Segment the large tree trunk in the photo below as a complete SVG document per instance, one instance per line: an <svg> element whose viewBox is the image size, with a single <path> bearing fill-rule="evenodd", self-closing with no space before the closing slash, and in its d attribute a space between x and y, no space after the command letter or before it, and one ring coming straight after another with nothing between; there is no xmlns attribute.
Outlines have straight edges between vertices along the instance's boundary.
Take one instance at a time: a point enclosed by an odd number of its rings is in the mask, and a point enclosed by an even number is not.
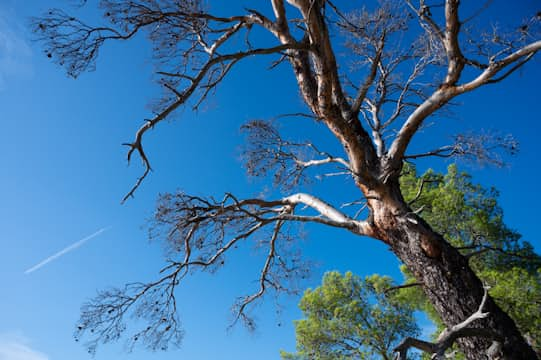
<svg viewBox="0 0 541 360"><path fill-rule="evenodd" d="M483 295L483 285L468 264L468 260L453 247L439 234L432 230L427 223L411 211L401 195L398 184L394 184L378 194L378 199L370 202L373 215L373 223L378 232L377 237L386 242L422 285L424 291L446 326L453 326L465 320L479 308ZM476 321L472 326L489 329L501 335L505 340L503 344L504 359L523 360L537 359L536 354L521 335L514 322L490 297L483 310L491 314L485 319ZM468 359L486 360L486 351L493 341L478 337L470 337L459 340L459 346Z"/></svg>

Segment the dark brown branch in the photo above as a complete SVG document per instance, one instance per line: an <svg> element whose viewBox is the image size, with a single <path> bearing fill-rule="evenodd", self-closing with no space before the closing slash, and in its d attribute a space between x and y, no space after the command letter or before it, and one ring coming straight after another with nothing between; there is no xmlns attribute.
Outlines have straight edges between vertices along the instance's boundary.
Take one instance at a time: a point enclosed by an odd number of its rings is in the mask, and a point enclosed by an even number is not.
<svg viewBox="0 0 541 360"><path fill-rule="evenodd" d="M136 134L134 142L126 145L130 146L127 156L129 162L134 151L138 153L143 160L145 166L145 170L142 176L138 178L135 184L124 197L121 202L123 203L134 194L144 179L148 174L150 170L150 164L143 150L142 141L144 134L151 129L157 124L166 118L179 107L185 103L198 88L205 77L214 65L230 61L236 62L240 60L251 56L272 54L279 53L286 50L293 49L300 49L305 47L303 44L298 44L280 45L275 47L255 49L213 57L206 62L194 78L189 87L180 92L168 85L165 86L174 92L177 97L177 99L169 105L160 113L140 127Z"/></svg>
<svg viewBox="0 0 541 360"><path fill-rule="evenodd" d="M252 120L241 127L242 132L246 134L246 143L242 156L249 176L263 177L272 173L275 185L288 190L306 181L305 171L311 167L320 167L330 164L337 166L339 170L343 170L351 175L350 164L344 159L330 154L319 149L309 141L303 142L293 142L282 138L278 129L272 122L260 120Z"/></svg>
<svg viewBox="0 0 541 360"><path fill-rule="evenodd" d="M487 252L492 251L500 253L506 256L517 258L525 260L537 262L537 263L541 264L541 258L537 255L525 255L507 250L502 248L481 244L476 244L474 245L457 247L458 250L477 250L464 255L468 258L470 258L481 255Z"/></svg>
<svg viewBox="0 0 541 360"><path fill-rule="evenodd" d="M273 261L275 260L276 254L276 244L283 222L278 220L275 225L269 245L269 252L260 274L259 283L260 288L256 293L244 297L238 300L237 304L235 306L234 312L236 315L234 320L231 326L234 326L239 319L243 321L250 329L254 329L254 321L246 314L246 307L263 297L268 284L278 290L282 287L269 280L269 275Z"/></svg>
<svg viewBox="0 0 541 360"><path fill-rule="evenodd" d="M486 0L482 6L471 15L465 19L461 21L462 26L463 25L469 22L480 15L480 14L488 9L493 1L494 0Z"/></svg>
<svg viewBox="0 0 541 360"><path fill-rule="evenodd" d="M422 194L423 189L425 184L429 183L438 182L440 181L438 180L433 180L425 178L422 178L417 192L413 199L408 202L408 206L410 206L412 205L419 199Z"/></svg>
<svg viewBox="0 0 541 360"><path fill-rule="evenodd" d="M409 154L404 156L404 160L415 159L432 156L446 158L453 157L460 158L467 161L474 161L480 164L488 164L500 167L504 166L505 162L500 155L505 154L513 156L517 154L519 150L519 145L516 139L510 135L502 135L495 132L487 132L483 133L469 133L459 134L454 136L454 144L441 147L424 153L414 154Z"/></svg>
<svg viewBox="0 0 541 360"><path fill-rule="evenodd" d="M396 291L398 290L413 287L422 286L425 284L418 282L412 282L414 283L409 283L401 285L389 287L388 289L385 289L384 293L386 294L390 292Z"/></svg>
<svg viewBox="0 0 541 360"><path fill-rule="evenodd" d="M59 9L51 9L42 17L36 17L31 19L31 25L36 36L36 40L44 43L47 56L60 65L65 67L68 75L76 79L83 71L93 70L95 66L95 61L102 45L109 40L127 40L131 38L143 28L160 20L155 18L149 19L138 24L128 31L123 32L108 26L94 27L90 26L84 23L80 20L67 14Z"/></svg>
<svg viewBox="0 0 541 360"><path fill-rule="evenodd" d="M362 104L370 87L373 83L377 73L378 68L380 65L381 58L385 42L385 38L384 37L379 41L375 56L372 62L369 73L361 87L359 89L356 97L354 102L351 107L352 116L357 117Z"/></svg>
<svg viewBox="0 0 541 360"><path fill-rule="evenodd" d="M182 276L177 268L156 281L147 284L137 283L128 284L122 289L113 289L100 292L96 298L82 305L82 312L75 335L77 341L86 335L90 336L90 340L85 343L90 353L94 354L99 341L105 343L117 340L126 328L125 321L130 312L144 318L148 325L139 330L127 340L127 344L130 349L138 343L143 343L152 350L164 350L171 344L178 346L182 338L183 334L176 310L176 301L174 293L177 282Z"/></svg>
<svg viewBox="0 0 541 360"><path fill-rule="evenodd" d="M188 274L195 271L215 271L224 265L227 253L257 233L264 235L267 228L273 225L269 241L260 241L260 246L269 250L260 274L258 291L237 301L235 321L242 319L250 328L254 325L247 313L248 307L271 290L277 293L297 293L296 280L305 277L307 269L296 255L291 253L290 246L297 240L289 234L291 225L302 222L317 223L344 229L357 234L369 234L370 224L350 218L329 204L311 195L299 193L275 200L265 200L256 198L240 199L228 193L220 200L178 193L162 195L149 229L150 237L164 239L168 249L174 259L160 271L163 277L153 282L127 285L124 289L116 289L100 293L83 308L77 338L90 334L91 340L86 344L92 352L99 343L118 339L126 329L124 321L128 314L147 321L147 327L130 337L130 347L138 341L143 341L152 349L166 348L169 343L179 344L182 336L176 312L175 290L180 281Z"/></svg>
<svg viewBox="0 0 541 360"><path fill-rule="evenodd" d="M306 38L317 51L312 52L310 59L315 74L308 93L304 91L304 84L307 84L305 76L296 71L297 80L307 104L316 115L320 117L338 139L346 151L354 173L368 181L373 177L365 166L366 163L376 163L376 152L368 134L362 127L356 118L352 117L351 106L345 97L338 72L338 68L329 33L325 16L323 12L325 2L296 1L289 2L298 9L303 18L303 22L306 27Z"/></svg>

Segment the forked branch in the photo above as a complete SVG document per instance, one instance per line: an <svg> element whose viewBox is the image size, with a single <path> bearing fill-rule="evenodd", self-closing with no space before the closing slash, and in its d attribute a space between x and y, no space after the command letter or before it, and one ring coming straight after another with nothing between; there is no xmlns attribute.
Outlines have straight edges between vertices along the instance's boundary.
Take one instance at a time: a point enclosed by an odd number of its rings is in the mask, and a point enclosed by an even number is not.
<svg viewBox="0 0 541 360"><path fill-rule="evenodd" d="M490 313L483 312L488 296L489 287L485 287L483 297L479 306L478 310L462 322L449 328L444 329L435 342L430 342L408 337L401 342L394 350L396 354L395 360L407 360L407 352L412 347L427 353L431 355L431 359L438 360L447 360L446 351L451 348L457 339L467 337L484 337L493 340L493 345L486 351L488 358L492 360L496 358L494 353L496 349L500 347L503 342L503 337L487 328L478 328L470 327L471 324L477 320L486 318Z"/></svg>
<svg viewBox="0 0 541 360"><path fill-rule="evenodd" d="M190 81L189 85L181 91L176 90L170 85L165 86L176 95L176 99L154 117L143 124L136 133L135 139L132 143L124 144L130 147L128 151L127 158L129 162L134 151L138 151L137 152L143 161L145 168L143 175L139 177L135 184L122 200L122 203L132 196L150 171L150 163L143 150L142 140L145 133L151 129L157 124L168 117L173 112L188 101L195 91L201 88L202 83L216 65L222 65L240 60L252 56L274 54L293 49L303 49L306 47L302 44L296 43L295 44L281 45L269 48L263 48L255 49L211 57L202 67L199 71ZM208 93L209 89L217 86L218 82L212 82L204 87L204 94ZM229 67L224 67L222 71L229 72ZM223 79L222 75L219 79Z"/></svg>
<svg viewBox="0 0 541 360"><path fill-rule="evenodd" d="M242 155L248 174L255 177L265 176L270 173L274 175L274 185L279 185L286 189L292 188L300 184L305 178L305 172L308 168L321 167L334 164L339 171L347 175L351 175L350 163L343 158L335 156L318 148L311 141L295 142L284 139L275 125L269 121L253 120L241 127L242 132L246 134L246 144Z"/></svg>
<svg viewBox="0 0 541 360"><path fill-rule="evenodd" d="M500 154L503 153L509 155L516 155L519 150L519 143L511 134L503 135L492 132L485 132L481 133L467 133L455 135L453 144L444 146L439 148L422 153L405 155L403 159L416 159L426 157L437 157L448 158L453 157L480 164L490 164L499 167L503 167L505 163Z"/></svg>
<svg viewBox="0 0 541 360"><path fill-rule="evenodd" d="M414 110L399 130L389 149L384 178L391 176L397 176L407 148L411 140L421 126L425 119L444 106L457 96L475 89L481 86L499 81L512 73L529 61L534 54L541 50L541 40L535 41L521 45L509 44L500 52L493 55L486 67L482 67L483 71L471 81L459 83L464 67L468 62L462 53L458 35L461 25L458 13L459 1L453 0L445 0L445 29L442 41L447 57L447 73L441 84L427 99ZM431 30L440 33L439 27L435 29L433 25ZM418 16L422 16L422 9L417 11ZM421 6L425 2L421 1Z"/></svg>
<svg viewBox="0 0 541 360"><path fill-rule="evenodd" d="M94 353L97 343L117 340L126 329L125 318L133 316L146 322L145 326L127 339L129 347L141 342L151 349L165 349L169 344L178 345L182 337L176 306L175 291L180 282L188 274L195 271L216 271L225 264L227 253L258 234L258 240L253 244L260 249L266 249L265 260L258 279L259 287L254 293L238 299L234 307L234 322L241 320L252 329L255 324L248 314L250 305L255 303L271 290L275 293L297 293L298 280L306 277L308 269L293 250L298 238L290 236L289 232L295 224L309 222L319 223L347 230L357 234L367 234L370 229L369 223L352 219L324 201L309 194L299 193L275 200L264 200L256 198L239 200L231 194L226 194L223 199L204 198L183 193L162 195L150 227L150 237L165 239L171 260L161 271L162 277L155 282L130 284L123 288L100 292L97 297L84 305L76 334L78 339L85 335L91 337L86 346Z"/></svg>

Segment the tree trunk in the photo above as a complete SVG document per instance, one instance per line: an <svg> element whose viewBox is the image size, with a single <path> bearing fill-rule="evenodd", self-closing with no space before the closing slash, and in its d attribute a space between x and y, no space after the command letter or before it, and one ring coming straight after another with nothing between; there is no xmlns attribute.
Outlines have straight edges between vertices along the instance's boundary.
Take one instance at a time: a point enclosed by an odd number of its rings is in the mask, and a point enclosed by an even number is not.
<svg viewBox="0 0 541 360"><path fill-rule="evenodd" d="M477 310L483 297L483 285L468 264L468 260L438 234L422 219L411 211L400 192L398 182L379 192L378 199L370 202L377 237L387 243L420 283L423 283L423 290L443 321L448 326L453 326L463 321ZM522 360L538 359L535 353L522 336L512 319L489 297L483 311L491 313L487 318L477 321L471 326L490 329L501 335L505 340L503 344L503 359ZM459 340L459 346L468 359L486 360L486 352L492 341L485 338L470 337Z"/></svg>

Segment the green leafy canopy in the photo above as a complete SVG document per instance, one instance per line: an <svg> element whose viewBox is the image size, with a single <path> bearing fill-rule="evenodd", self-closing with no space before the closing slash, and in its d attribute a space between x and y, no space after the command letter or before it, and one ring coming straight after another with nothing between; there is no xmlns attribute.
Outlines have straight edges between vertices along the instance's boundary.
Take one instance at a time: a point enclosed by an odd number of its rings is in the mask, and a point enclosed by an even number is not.
<svg viewBox="0 0 541 360"><path fill-rule="evenodd" d="M522 333L536 350L541 350L541 271L541 257L535 253L531 244L521 239L521 235L507 226L503 219L503 211L497 200L499 194L495 188L485 188L472 182L471 175L459 171L455 165L448 166L446 175L429 170L420 176L413 165L406 163L400 180L402 193L414 211L418 212L427 222L449 242L470 258L470 263L482 281L491 287L490 294L495 300L514 320ZM297 341L297 353L281 353L282 359L392 359L392 346L407 336L414 336L420 332L413 315L415 310L424 311L437 326L436 336L444 326L419 286L404 287L393 291L388 290L394 286L391 278L374 274L363 279L349 272L343 275L336 272L330 272L324 275L322 286L306 291L299 305L306 319L295 321ZM402 266L406 284L416 283L416 279Z"/></svg>
<svg viewBox="0 0 541 360"><path fill-rule="evenodd" d="M470 256L470 263L482 281L491 287L490 294L495 300L515 321L521 332L528 337L535 348L540 349L541 343L541 334L539 330L541 322L541 257L535 253L531 244L521 239L521 235L507 226L503 219L503 210L497 202L498 192L495 188L485 188L472 182L471 176L464 172L459 172L456 165L449 166L446 174L438 174L431 170L419 176L414 166L406 165L401 180L401 188L405 198L410 201L414 210L421 209L421 216L450 243L463 251L466 256ZM425 311L441 330L442 324L420 288L400 289L398 296L405 302L421 310ZM407 282L414 282L413 277L402 267Z"/></svg>
<svg viewBox="0 0 541 360"><path fill-rule="evenodd" d="M282 359L315 359L319 360L344 359L392 359L392 349L403 337L414 336L419 333L414 317L414 309L406 304L398 301L392 296L387 296L384 291L392 286L392 279L384 276L373 275L363 279L349 272L343 275L337 272L329 272L324 275L322 286L312 289L308 289L302 298L299 306L306 318L295 322L297 337L297 354L281 353Z"/></svg>

